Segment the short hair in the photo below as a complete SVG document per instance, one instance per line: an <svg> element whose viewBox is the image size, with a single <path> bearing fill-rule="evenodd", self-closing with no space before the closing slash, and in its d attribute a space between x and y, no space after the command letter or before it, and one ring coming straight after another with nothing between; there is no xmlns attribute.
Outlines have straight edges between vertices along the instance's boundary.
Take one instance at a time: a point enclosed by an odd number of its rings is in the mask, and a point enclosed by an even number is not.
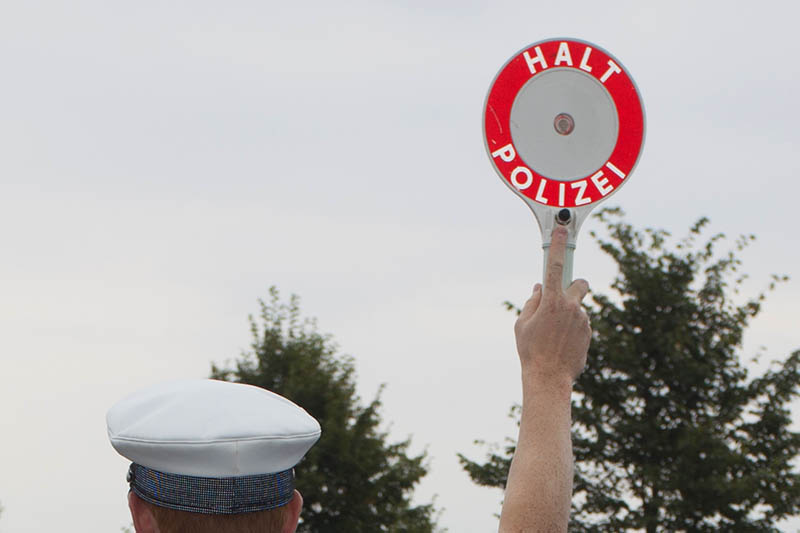
<svg viewBox="0 0 800 533"><path fill-rule="evenodd" d="M280 533L287 518L286 505L274 509L227 515L205 514L176 510L155 505L141 500L150 509L161 532L164 533Z"/></svg>

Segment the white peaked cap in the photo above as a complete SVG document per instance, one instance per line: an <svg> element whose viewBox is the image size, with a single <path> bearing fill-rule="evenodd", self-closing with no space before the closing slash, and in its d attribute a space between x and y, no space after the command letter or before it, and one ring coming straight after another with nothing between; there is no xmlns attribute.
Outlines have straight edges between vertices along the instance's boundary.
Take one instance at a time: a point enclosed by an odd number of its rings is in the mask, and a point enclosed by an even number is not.
<svg viewBox="0 0 800 533"><path fill-rule="evenodd" d="M293 468L321 436L319 423L304 410L287 399L259 387L221 381L200 379L166 382L134 393L115 404L107 414L108 435L115 450L134 463L160 472L209 478L248 476L282 472Z"/></svg>

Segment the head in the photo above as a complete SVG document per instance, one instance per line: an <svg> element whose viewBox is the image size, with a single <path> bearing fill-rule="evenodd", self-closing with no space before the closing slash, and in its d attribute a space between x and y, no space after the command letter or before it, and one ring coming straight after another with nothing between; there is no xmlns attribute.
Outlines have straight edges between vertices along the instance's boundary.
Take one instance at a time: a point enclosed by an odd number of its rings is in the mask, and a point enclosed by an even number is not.
<svg viewBox="0 0 800 533"><path fill-rule="evenodd" d="M138 391L115 404L106 415L109 437L114 448L131 462L127 477L130 488L129 505L137 533L293 533L297 527L303 499L295 489L294 468L320 436L320 424L301 408L283 397L254 386L210 380L181 380L161 384Z"/></svg>
<svg viewBox="0 0 800 533"><path fill-rule="evenodd" d="M139 533L182 533L186 532L199 533L292 533L296 531L303 500L299 492L295 490L293 497L288 504L274 509L229 515L219 515L185 512L158 506L145 501L131 491L127 496L135 531Z"/></svg>

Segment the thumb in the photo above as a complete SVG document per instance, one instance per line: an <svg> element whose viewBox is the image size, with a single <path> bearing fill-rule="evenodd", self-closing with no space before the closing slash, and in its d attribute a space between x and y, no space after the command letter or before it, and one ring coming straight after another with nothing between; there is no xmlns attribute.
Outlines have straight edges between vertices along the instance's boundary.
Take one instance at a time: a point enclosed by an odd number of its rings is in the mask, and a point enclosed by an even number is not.
<svg viewBox="0 0 800 533"><path fill-rule="evenodd" d="M531 316L535 313L539 306L541 302L542 296L542 288L541 284L537 283L534 287L533 292L531 296L526 302L523 307L520 314L520 319L525 319Z"/></svg>

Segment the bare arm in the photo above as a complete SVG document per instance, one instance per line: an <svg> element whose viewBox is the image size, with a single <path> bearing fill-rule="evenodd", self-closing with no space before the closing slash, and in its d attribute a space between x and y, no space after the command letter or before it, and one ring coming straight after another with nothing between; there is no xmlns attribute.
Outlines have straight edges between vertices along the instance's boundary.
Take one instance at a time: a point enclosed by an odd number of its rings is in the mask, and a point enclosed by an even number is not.
<svg viewBox="0 0 800 533"><path fill-rule="evenodd" d="M500 523L500 533L532 532L536 533L567 532L572 493L573 461L570 431L571 423L570 399L573 381L583 369L591 335L588 318L579 304L588 291L588 284L583 280L576 280L566 291L562 289L562 275L566 241L566 229L558 225L553 231L544 288L537 284L531 297L524 306L515 326L515 331L522 372L523 396L521 422L516 451L510 468Z"/></svg>

